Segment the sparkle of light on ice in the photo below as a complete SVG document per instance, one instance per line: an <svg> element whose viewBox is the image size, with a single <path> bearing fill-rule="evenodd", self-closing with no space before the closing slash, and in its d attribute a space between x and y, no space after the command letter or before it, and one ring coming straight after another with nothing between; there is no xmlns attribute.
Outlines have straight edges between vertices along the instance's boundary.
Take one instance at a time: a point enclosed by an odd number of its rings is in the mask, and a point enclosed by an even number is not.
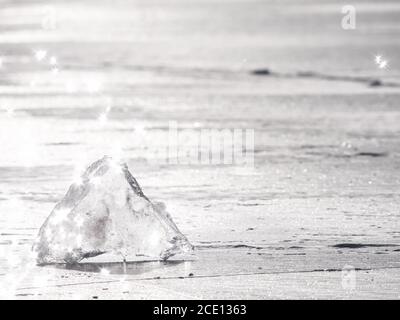
<svg viewBox="0 0 400 320"><path fill-rule="evenodd" d="M50 65L54 65L53 66L57 65L57 58L55 56L51 56L53 57L50 57L49 61Z"/></svg>
<svg viewBox="0 0 400 320"><path fill-rule="evenodd" d="M86 87L89 93L96 93L101 91L103 85L101 80L97 78L91 78L93 79L88 79L86 82Z"/></svg>
<svg viewBox="0 0 400 320"><path fill-rule="evenodd" d="M47 54L47 51L43 50L36 50L34 54L37 61L41 61L46 58Z"/></svg>
<svg viewBox="0 0 400 320"><path fill-rule="evenodd" d="M107 122L108 118L108 116L106 112L103 113L99 115L101 116L98 117L98 122L99 120L100 124L105 124Z"/></svg>
<svg viewBox="0 0 400 320"><path fill-rule="evenodd" d="M378 68L382 69L386 69L388 66L388 61L384 59L383 59L382 55L376 55L374 60L376 64L378 67Z"/></svg>
<svg viewBox="0 0 400 320"><path fill-rule="evenodd" d="M379 64L379 68L382 69L386 69L388 67L388 63L385 59L385 61L383 61Z"/></svg>

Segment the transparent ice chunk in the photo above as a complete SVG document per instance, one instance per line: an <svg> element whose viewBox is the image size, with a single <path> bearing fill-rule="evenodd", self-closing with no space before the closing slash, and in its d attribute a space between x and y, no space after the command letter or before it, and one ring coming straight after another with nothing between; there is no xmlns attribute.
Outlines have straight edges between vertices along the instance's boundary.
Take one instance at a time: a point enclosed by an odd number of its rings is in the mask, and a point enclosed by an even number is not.
<svg viewBox="0 0 400 320"><path fill-rule="evenodd" d="M165 260L176 254L189 253L194 249L185 236L180 232L163 205L151 201L145 196L136 180L130 173L126 164L121 164L106 156L92 164L81 177L81 181L72 185L66 195L55 207L40 229L38 238L33 247L37 255L37 264L66 263L75 263L84 259L107 253L117 254L121 257L121 261L134 261L141 257L149 257L155 259Z"/></svg>

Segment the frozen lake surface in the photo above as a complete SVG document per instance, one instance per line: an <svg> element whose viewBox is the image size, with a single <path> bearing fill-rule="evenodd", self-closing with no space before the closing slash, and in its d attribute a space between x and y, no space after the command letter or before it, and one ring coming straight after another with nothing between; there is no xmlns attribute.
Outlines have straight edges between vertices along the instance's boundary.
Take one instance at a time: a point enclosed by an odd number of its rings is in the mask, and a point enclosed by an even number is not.
<svg viewBox="0 0 400 320"><path fill-rule="evenodd" d="M396 1L352 1L357 10L357 29L345 31L341 26L341 4L336 1L203 1L199 0L113 1L0 1L0 286L4 297L37 299L110 298L114 299L227 298L399 298L400 278L399 172L400 166L400 4ZM65 193L81 168L107 154L116 154L123 158L149 198L164 203L178 227L196 248L196 258L190 261L146 262L127 264L88 261L74 267L58 266L36 267L30 249L42 223ZM254 166L202 165L168 165L150 157L149 148L166 147L170 120L185 128L255 129ZM354 268L356 284L349 287L343 284L345 265ZM378 53L390 61L386 70L378 69L373 59ZM271 74L253 73L263 69L271 70ZM370 86L374 80L380 80L380 86Z"/></svg>

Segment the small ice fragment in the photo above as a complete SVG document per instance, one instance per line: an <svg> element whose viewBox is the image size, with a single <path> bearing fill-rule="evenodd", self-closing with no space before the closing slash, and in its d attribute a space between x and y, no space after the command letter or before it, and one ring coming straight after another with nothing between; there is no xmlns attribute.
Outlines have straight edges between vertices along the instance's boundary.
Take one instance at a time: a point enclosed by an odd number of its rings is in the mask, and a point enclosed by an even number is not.
<svg viewBox="0 0 400 320"><path fill-rule="evenodd" d="M82 184L73 184L65 196L56 206L41 228L33 249L37 254L37 264L66 263L77 263L83 259L107 253L119 255L126 261L132 261L148 257L160 260L164 260L176 254L192 252L193 248L186 238L179 230L163 206L148 199L144 194L136 180L130 173L126 164L119 164L120 170L115 170L115 161L109 157L104 157L91 165L82 176Z"/></svg>

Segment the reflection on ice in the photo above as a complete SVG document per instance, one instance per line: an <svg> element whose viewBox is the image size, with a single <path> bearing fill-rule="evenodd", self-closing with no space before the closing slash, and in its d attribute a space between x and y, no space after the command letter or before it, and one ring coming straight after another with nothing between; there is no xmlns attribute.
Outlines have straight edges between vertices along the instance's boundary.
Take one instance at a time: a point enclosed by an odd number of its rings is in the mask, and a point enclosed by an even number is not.
<svg viewBox="0 0 400 320"><path fill-rule="evenodd" d="M141 274L155 270L161 270L171 268L184 264L185 262L181 260L173 260L169 261L142 261L127 263L120 262L106 263L90 263L64 264L56 264L55 267L60 269L77 270L75 271L88 272L99 273L103 275L118 274L136 275Z"/></svg>

